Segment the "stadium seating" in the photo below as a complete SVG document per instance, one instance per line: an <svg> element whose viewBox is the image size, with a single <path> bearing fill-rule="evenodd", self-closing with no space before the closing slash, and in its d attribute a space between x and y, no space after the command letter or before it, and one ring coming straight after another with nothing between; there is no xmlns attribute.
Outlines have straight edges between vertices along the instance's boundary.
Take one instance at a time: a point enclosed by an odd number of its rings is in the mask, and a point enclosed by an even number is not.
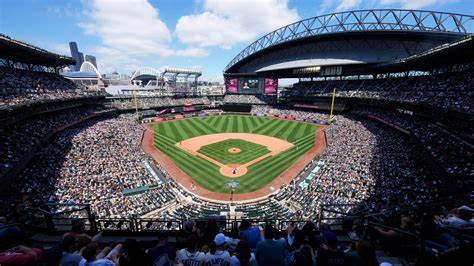
<svg viewBox="0 0 474 266"><path fill-rule="evenodd" d="M425 76L418 76L398 78L386 78L367 80L339 80L317 81L312 82L306 81L295 84L294 88L292 91L292 96L297 97L331 96L333 88L337 88L337 96L342 97L390 100L398 102L404 102L431 105L436 107L470 113L474 111L473 102L473 96L472 87L474 83L474 76L471 70L465 71Z"/></svg>
<svg viewBox="0 0 474 266"><path fill-rule="evenodd" d="M278 101L275 95L244 95L230 94L226 94L224 98L224 103L230 103L251 104L274 104Z"/></svg>
<svg viewBox="0 0 474 266"><path fill-rule="evenodd" d="M137 97L137 104L140 109L147 109L163 107L180 106L187 104L209 104L210 100L206 97L185 97L181 98L165 97ZM110 104L109 105L110 107L118 109L135 109L135 104L132 96L117 96L109 99Z"/></svg>
<svg viewBox="0 0 474 266"><path fill-rule="evenodd" d="M155 162L140 149L140 142L144 129L136 123L134 114L115 112L119 109L133 109L133 102L130 97L116 98L109 106L85 105L39 113L10 123L9 127L2 127L2 170L7 173L32 152L34 156L13 183L8 184L9 197L0 198L1 205L13 208L0 210L0 215L31 230L44 229L59 221L59 217L51 218L49 223L44 211L38 212L47 202L50 211L73 223L77 219L88 220L87 215L75 213L72 206L84 204L90 207L93 222L88 221L88 228L102 231L98 244L101 249L114 243L115 253L107 249L102 254L114 263L128 258L129 245L142 245L135 252L146 258L144 247L153 248L142 236L130 236L131 240L117 239L111 232L122 234L155 232L164 230L172 236L172 246L180 250L192 241L186 238L194 232L198 237L198 249L211 245L216 235L220 230L230 237L226 250L234 252L239 239L245 239L245 233L237 233L237 226L244 219L256 221L255 226L263 232L266 222L273 223L278 230L272 229L275 239L284 243L285 259L288 265L296 265L303 256L302 246L317 254L305 258L322 263L328 250L338 250L341 259L348 260L359 257L355 239L365 239L357 244L371 250L372 259L389 262L426 261L443 262L452 256L471 259L464 251L472 246L472 214L469 207L458 207L469 202L448 198L437 206L439 200L450 194L450 177L461 185L467 183L472 173L472 146L461 138L435 121L418 116L405 115L393 110L348 102L352 112L337 113L330 125L328 114L306 109L283 105L269 105L258 97L228 95L224 103L253 104L249 114L258 115L287 116L327 124L325 130L327 149L312 159L290 184L283 185L268 198L250 203L210 201L193 195L193 187L186 187L173 179L159 161ZM165 97L144 97L140 99L143 108L181 106L185 104L209 104L208 97L177 98ZM358 98L362 89L371 97L382 91L373 89L382 81L338 81L345 88L359 88L342 90L341 95ZM60 260L62 256L56 251L61 247L37 249L43 245L39 242L29 247L16 248L17 253L36 253L35 258L43 262ZM399 79L384 80L385 91L389 87L401 87ZM6 235L19 232L13 224L3 228ZM226 217L226 225L214 224L211 217ZM88 244L86 248L96 252L98 245L88 243L93 238L84 236ZM305 97L327 95L312 88ZM147 169L146 164L154 164L159 171L155 176ZM434 86L422 77L416 86ZM95 260L84 250L80 259ZM434 223L439 230L431 231L424 227ZM344 223L356 219L355 226L348 228ZM296 86L314 86L321 83L302 83ZM215 108L212 113L220 115L225 112ZM329 88L336 83L326 81L325 86ZM152 264L151 260L133 263ZM450 215L446 208L456 207ZM332 205L332 213L324 209ZM12 241L10 245L24 244ZM301 97L297 92L291 97ZM64 226L56 225L56 231ZM402 239L394 245L394 239ZM401 131L386 124L397 126ZM327 245L321 247L321 240Z"/></svg>
<svg viewBox="0 0 474 266"><path fill-rule="evenodd" d="M1 97L0 108L12 107L20 105L29 104L47 101L55 101L60 100L103 95L103 93L95 91L90 91L77 88L74 83L54 73L42 72L14 69L4 67L0 67L0 95Z"/></svg>

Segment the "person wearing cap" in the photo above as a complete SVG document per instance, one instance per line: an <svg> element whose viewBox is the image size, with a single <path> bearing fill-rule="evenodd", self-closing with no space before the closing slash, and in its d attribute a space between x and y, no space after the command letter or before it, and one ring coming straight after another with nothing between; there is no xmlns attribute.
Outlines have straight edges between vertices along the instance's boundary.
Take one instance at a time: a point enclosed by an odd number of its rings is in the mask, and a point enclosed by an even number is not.
<svg viewBox="0 0 474 266"><path fill-rule="evenodd" d="M327 230L323 232L323 237L326 243L321 244L320 248L317 253L317 266L343 266L349 264L348 260L343 251L338 248L338 242L337 237L331 230Z"/></svg>
<svg viewBox="0 0 474 266"><path fill-rule="evenodd" d="M225 250L225 246L230 240L230 238L226 237L224 234L220 233L215 236L214 240L211 244L210 246L210 250L206 255L206 265L211 266L229 266L230 264L230 257L231 259L229 252Z"/></svg>
<svg viewBox="0 0 474 266"><path fill-rule="evenodd" d="M164 261L174 261L176 257L176 249L168 244L168 233L165 231L160 231L159 235L158 236L158 243L156 247L148 249L146 253L147 253L148 261L152 264L160 264L157 262Z"/></svg>

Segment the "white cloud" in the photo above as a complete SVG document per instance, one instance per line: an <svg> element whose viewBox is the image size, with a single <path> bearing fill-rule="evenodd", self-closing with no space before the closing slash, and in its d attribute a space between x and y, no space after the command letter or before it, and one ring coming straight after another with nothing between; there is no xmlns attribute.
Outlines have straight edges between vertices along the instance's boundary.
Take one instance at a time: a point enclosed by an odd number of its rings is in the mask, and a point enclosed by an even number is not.
<svg viewBox="0 0 474 266"><path fill-rule="evenodd" d="M379 2L383 5L396 5L402 7L400 8L413 9L417 9L435 5L441 5L449 3L456 2L456 0L382 0Z"/></svg>
<svg viewBox="0 0 474 266"><path fill-rule="evenodd" d="M445 5L451 3L457 2L460 0L377 0L364 0L366 1L358 0L323 0L319 6L320 14L324 12L333 8L337 11L343 11L361 9L384 8L392 8L415 9L419 9L437 5Z"/></svg>
<svg viewBox="0 0 474 266"><path fill-rule="evenodd" d="M317 15L321 15L325 14L327 10L331 8L337 0L323 0L319 6L319 8L317 10Z"/></svg>
<svg viewBox="0 0 474 266"><path fill-rule="evenodd" d="M186 49L176 50L175 54L176 56L191 57L204 57L210 54L205 49L199 48L184 48Z"/></svg>
<svg viewBox="0 0 474 266"><path fill-rule="evenodd" d="M338 5L337 4L336 11L342 11L354 9L356 7L361 3L361 0L342 0Z"/></svg>
<svg viewBox="0 0 474 266"><path fill-rule="evenodd" d="M137 57L150 56L159 56L163 57L172 55L174 52L167 44L171 39L171 34L164 22L160 19L158 11L146 0L118 1L98 0L86 1L85 6L84 15L86 20L78 24L87 34L96 36L101 39L103 46L92 49L96 54L99 64L103 65L112 64L115 68L122 64L135 63Z"/></svg>
<svg viewBox="0 0 474 266"><path fill-rule="evenodd" d="M217 46L224 48L230 48L236 43L253 41L259 34L266 33L288 24L298 21L299 17L295 9L289 9L287 0L229 0L225 1L219 0L205 0L203 6L204 12L181 17L178 21L176 27L176 32L179 39L182 43L197 45L204 47Z"/></svg>

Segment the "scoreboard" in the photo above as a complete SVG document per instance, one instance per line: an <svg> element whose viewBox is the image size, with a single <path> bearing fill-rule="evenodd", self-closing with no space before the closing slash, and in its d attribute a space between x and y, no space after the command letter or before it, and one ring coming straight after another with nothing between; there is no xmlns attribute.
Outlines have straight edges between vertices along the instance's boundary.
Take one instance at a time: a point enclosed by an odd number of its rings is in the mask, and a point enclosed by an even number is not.
<svg viewBox="0 0 474 266"><path fill-rule="evenodd" d="M226 88L227 93L245 94L276 94L278 86L278 79L271 78L255 77L244 77L240 78L227 78L225 82Z"/></svg>
<svg viewBox="0 0 474 266"><path fill-rule="evenodd" d="M261 78L240 78L239 81L239 89L238 93L243 94L262 94Z"/></svg>

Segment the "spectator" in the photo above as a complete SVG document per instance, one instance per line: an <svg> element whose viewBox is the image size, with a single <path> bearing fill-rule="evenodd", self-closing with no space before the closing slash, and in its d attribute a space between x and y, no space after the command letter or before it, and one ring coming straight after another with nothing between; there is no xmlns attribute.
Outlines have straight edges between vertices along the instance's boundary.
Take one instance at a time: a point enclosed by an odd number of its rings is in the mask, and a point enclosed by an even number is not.
<svg viewBox="0 0 474 266"><path fill-rule="evenodd" d="M146 255L144 251L140 248L138 243L137 240L133 239L126 239L123 245L123 249L121 254L119 258L119 265L124 266L143 265L147 264Z"/></svg>
<svg viewBox="0 0 474 266"><path fill-rule="evenodd" d="M467 206L462 206L452 211L451 214L446 217L447 218L436 217L435 216L436 220L440 226L450 228L456 229L460 229L469 226L474 226L474 224L473 213L474 209L471 208Z"/></svg>
<svg viewBox="0 0 474 266"><path fill-rule="evenodd" d="M202 252L197 249L198 239L195 235L190 235L187 239L186 244L186 248L181 249L178 253L177 258L177 262L182 265L187 266L204 265L204 264L206 260L206 255Z"/></svg>
<svg viewBox="0 0 474 266"><path fill-rule="evenodd" d="M243 220L240 225L239 228L241 236L241 240L246 240L249 245L251 249L255 249L257 245L258 242L261 241L261 235L260 230L258 226L252 226L250 222L247 220Z"/></svg>
<svg viewBox="0 0 474 266"><path fill-rule="evenodd" d="M348 261L343 251L338 248L338 243L337 236L332 232L328 230L323 232L323 237L325 241L317 252L317 266L341 266L348 265Z"/></svg>
<svg viewBox="0 0 474 266"><path fill-rule="evenodd" d="M369 242L365 240L361 240L357 242L356 249L357 254L359 259L357 265L372 266L378 266L379 264L377 260L375 250L372 244Z"/></svg>
<svg viewBox="0 0 474 266"><path fill-rule="evenodd" d="M211 244L211 246L210 250L206 255L206 264L210 266L228 266L230 263L230 255L228 251L225 248L226 243L230 241L230 239L223 234L221 233L220 233L215 236L214 240Z"/></svg>
<svg viewBox="0 0 474 266"><path fill-rule="evenodd" d="M63 266L78 266L82 259L83 259L81 255L79 254L77 246L77 238L74 236L70 235L65 237L64 237L62 241L60 246L62 251L62 255L60 261L60 265Z"/></svg>
<svg viewBox="0 0 474 266"><path fill-rule="evenodd" d="M0 265L5 266L17 266L30 265L34 265L40 261L42 254L42 250L36 248L32 248L22 245L20 245L8 250L0 253Z"/></svg>
<svg viewBox="0 0 474 266"><path fill-rule="evenodd" d="M256 258L259 265L284 265L285 257L284 250L284 246L278 241L273 241L274 235L274 229L271 225L267 224L264 230L264 240L260 241L257 245L256 252Z"/></svg>
<svg viewBox="0 0 474 266"><path fill-rule="evenodd" d="M99 251L99 248L97 242L90 242L82 251L82 255L83 259L81 261L79 265L82 266L114 266L119 265L119 255L122 248L121 244L116 245L113 250L107 247Z"/></svg>
<svg viewBox="0 0 474 266"><path fill-rule="evenodd" d="M257 265L257 264L254 253L252 253L250 247L247 242L248 241L242 240L240 240L237 245L235 252L235 255L232 256L230 261L230 265L233 266L253 266Z"/></svg>
<svg viewBox="0 0 474 266"><path fill-rule="evenodd" d="M158 243L156 247L147 250L147 255L149 262L150 263L154 265L166 265L166 263L171 263L169 264L173 265L176 258L176 251L174 247L168 245L168 233L165 231L160 231L158 238Z"/></svg>

